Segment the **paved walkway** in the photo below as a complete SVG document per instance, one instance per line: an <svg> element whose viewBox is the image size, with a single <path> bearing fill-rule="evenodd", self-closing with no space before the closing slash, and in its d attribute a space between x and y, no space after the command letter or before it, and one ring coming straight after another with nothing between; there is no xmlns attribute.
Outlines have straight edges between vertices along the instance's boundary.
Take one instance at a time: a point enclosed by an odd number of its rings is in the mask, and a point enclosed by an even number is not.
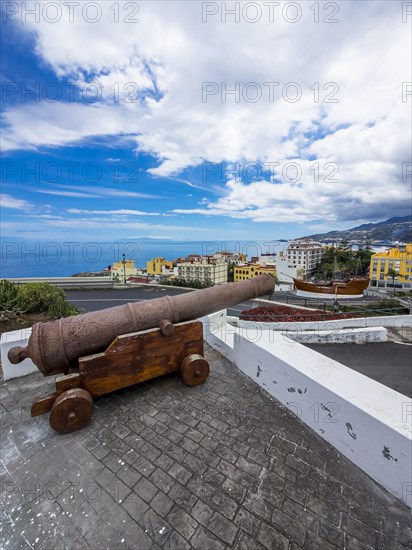
<svg viewBox="0 0 412 550"><path fill-rule="evenodd" d="M218 550L228 548L251 550L267 549L401 549L412 548L411 511L390 495L271 398L221 356L208 348L207 356L211 364L211 375L203 387L189 388L176 376L169 376L96 400L94 418L84 430L66 436L56 435L49 427L47 415L33 419L28 416L32 399L54 387L38 373L0 387L2 408L1 491L2 509L0 547L10 549L100 549L109 548Z"/></svg>

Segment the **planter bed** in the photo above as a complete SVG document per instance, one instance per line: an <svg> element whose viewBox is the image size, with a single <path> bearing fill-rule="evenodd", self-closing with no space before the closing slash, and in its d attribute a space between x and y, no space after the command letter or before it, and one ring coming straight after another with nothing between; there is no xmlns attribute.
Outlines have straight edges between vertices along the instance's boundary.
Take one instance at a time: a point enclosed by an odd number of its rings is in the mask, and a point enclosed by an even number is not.
<svg viewBox="0 0 412 550"><path fill-rule="evenodd" d="M304 310L286 306L263 306L241 311L239 319L244 321L267 322L307 322L333 320L347 319L359 317L358 315L350 313L339 313L325 312L321 310Z"/></svg>

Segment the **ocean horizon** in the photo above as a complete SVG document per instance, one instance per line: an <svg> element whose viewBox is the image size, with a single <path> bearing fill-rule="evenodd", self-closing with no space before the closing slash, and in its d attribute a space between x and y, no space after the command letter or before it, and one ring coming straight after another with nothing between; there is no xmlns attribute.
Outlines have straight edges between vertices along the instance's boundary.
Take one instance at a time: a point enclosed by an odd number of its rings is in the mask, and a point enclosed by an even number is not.
<svg viewBox="0 0 412 550"><path fill-rule="evenodd" d="M259 256L264 253L279 253L285 248L287 240L269 240L191 241L179 241L159 239L142 240L92 241L49 240L39 241L3 237L1 243L0 278L51 277L64 277L83 272L95 272L100 271L117 261L121 261L124 253L126 259L135 261L136 267L146 267L146 262L155 257L161 256L168 260L174 260L179 257L185 257L190 254L211 254L219 252L238 252L250 256Z"/></svg>

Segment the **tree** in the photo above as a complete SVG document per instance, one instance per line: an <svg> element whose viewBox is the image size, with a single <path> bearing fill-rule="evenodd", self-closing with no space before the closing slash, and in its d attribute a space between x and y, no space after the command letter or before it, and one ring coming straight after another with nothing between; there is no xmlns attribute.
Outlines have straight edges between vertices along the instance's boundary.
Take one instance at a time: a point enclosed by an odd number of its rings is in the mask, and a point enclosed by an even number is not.
<svg viewBox="0 0 412 550"><path fill-rule="evenodd" d="M397 278L400 274L399 272L394 269L395 268L390 267L388 270L386 275L392 279L393 289L393 295L395 295L395 278Z"/></svg>
<svg viewBox="0 0 412 550"><path fill-rule="evenodd" d="M228 282L233 282L234 280L234 269L235 263L231 261L228 262L227 271L227 278Z"/></svg>

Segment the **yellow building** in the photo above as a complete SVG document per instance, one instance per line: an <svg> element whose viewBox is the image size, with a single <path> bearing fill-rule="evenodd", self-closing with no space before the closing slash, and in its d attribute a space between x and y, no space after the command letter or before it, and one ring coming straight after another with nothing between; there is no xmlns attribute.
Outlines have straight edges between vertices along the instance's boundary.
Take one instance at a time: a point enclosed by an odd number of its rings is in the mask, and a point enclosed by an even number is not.
<svg viewBox="0 0 412 550"><path fill-rule="evenodd" d="M164 269L172 272L173 270L173 261L168 261L161 257L156 257L151 260L146 262L147 274L154 275L160 275L164 274Z"/></svg>
<svg viewBox="0 0 412 550"><path fill-rule="evenodd" d="M372 255L370 263L370 277L371 281L370 285L380 287L393 286L393 281L391 277L387 275L389 269L393 269L400 274L395 279L395 286L406 288L412 288L412 243L404 245L401 245L383 252L376 253Z"/></svg>
<svg viewBox="0 0 412 550"><path fill-rule="evenodd" d="M234 266L234 282L245 280L252 278L263 273L267 273L269 274L276 275L276 270L275 266L262 266L259 264L242 264Z"/></svg>
<svg viewBox="0 0 412 550"><path fill-rule="evenodd" d="M123 261L115 262L112 265L110 274L112 279L116 279L123 280L123 278L127 278L131 276L136 275L137 269L135 266L134 260L127 260Z"/></svg>

